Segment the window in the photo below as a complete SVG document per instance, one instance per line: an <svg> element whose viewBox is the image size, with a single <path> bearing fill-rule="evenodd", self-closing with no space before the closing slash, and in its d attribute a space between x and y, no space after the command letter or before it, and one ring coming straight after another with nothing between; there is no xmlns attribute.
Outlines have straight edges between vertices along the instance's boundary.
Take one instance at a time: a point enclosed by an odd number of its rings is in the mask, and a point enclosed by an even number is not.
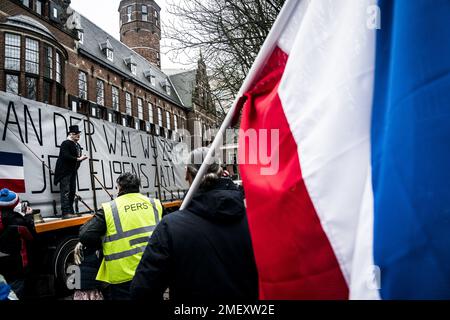
<svg viewBox="0 0 450 320"><path fill-rule="evenodd" d="M166 94L170 95L171 93L171 87L170 83L168 79L166 79L162 84L162 85L165 90Z"/></svg>
<svg viewBox="0 0 450 320"><path fill-rule="evenodd" d="M87 74L84 72L80 71L79 74L78 82L79 92L79 97L85 100L87 100L88 96L87 87Z"/></svg>
<svg viewBox="0 0 450 320"><path fill-rule="evenodd" d="M127 121L126 117L122 117L122 124L123 126L127 126Z"/></svg>
<svg viewBox="0 0 450 320"><path fill-rule="evenodd" d="M97 107L95 105L91 105L91 116L93 117L97 117Z"/></svg>
<svg viewBox="0 0 450 320"><path fill-rule="evenodd" d="M144 21L148 21L148 9L146 5L142 5L142 20Z"/></svg>
<svg viewBox="0 0 450 320"><path fill-rule="evenodd" d="M30 5L29 0L22 0L23 5L27 7L31 6Z"/></svg>
<svg viewBox="0 0 450 320"><path fill-rule="evenodd" d="M84 42L84 35L83 31L78 31L78 35L79 41L82 45Z"/></svg>
<svg viewBox="0 0 450 320"><path fill-rule="evenodd" d="M52 87L52 83L46 80L44 82L43 99L43 101L46 103L51 103Z"/></svg>
<svg viewBox="0 0 450 320"><path fill-rule="evenodd" d="M151 70L146 70L144 73L144 75L148 81L153 85L151 86L156 86L156 80L155 80L156 78L154 72Z"/></svg>
<svg viewBox="0 0 450 320"><path fill-rule="evenodd" d="M56 52L56 80L58 83L62 83L62 75L63 67L62 63L61 54L58 52Z"/></svg>
<svg viewBox="0 0 450 320"><path fill-rule="evenodd" d="M113 122L113 113L109 112L108 113L108 120L109 122Z"/></svg>
<svg viewBox="0 0 450 320"><path fill-rule="evenodd" d="M112 50L107 48L106 51L107 59L111 61L112 63L114 59L114 54Z"/></svg>
<svg viewBox="0 0 450 320"><path fill-rule="evenodd" d="M100 45L100 48L103 53L107 58L109 60L113 62L114 60L114 49L109 40L109 36L104 43L103 41Z"/></svg>
<svg viewBox="0 0 450 320"><path fill-rule="evenodd" d="M174 129L177 133L178 129L178 119L177 115L174 115Z"/></svg>
<svg viewBox="0 0 450 320"><path fill-rule="evenodd" d="M163 126L162 121L162 113L161 108L158 108L157 113L158 111L158 126L162 127Z"/></svg>
<svg viewBox="0 0 450 320"><path fill-rule="evenodd" d="M131 21L132 19L131 20L132 14L132 6L128 6L127 9L127 18L128 18L127 22Z"/></svg>
<svg viewBox="0 0 450 320"><path fill-rule="evenodd" d="M104 82L101 80L97 80L97 104L104 106Z"/></svg>
<svg viewBox="0 0 450 320"><path fill-rule="evenodd" d="M26 97L33 100L36 100L37 96L37 79L33 77L26 77Z"/></svg>
<svg viewBox="0 0 450 320"><path fill-rule="evenodd" d="M155 9L154 13L154 17L157 18L158 18L158 13Z"/></svg>
<svg viewBox="0 0 450 320"><path fill-rule="evenodd" d="M5 69L14 70L20 71L20 57L21 43L20 45L21 39L19 35L18 35L6 33L5 36Z"/></svg>
<svg viewBox="0 0 450 320"><path fill-rule="evenodd" d="M150 103L148 103L149 120L149 122L153 124L154 123L153 110L153 105Z"/></svg>
<svg viewBox="0 0 450 320"><path fill-rule="evenodd" d="M126 114L132 116L132 99L131 94L127 92L126 95Z"/></svg>
<svg viewBox="0 0 450 320"><path fill-rule="evenodd" d="M167 129L169 129L170 131L171 127L171 119L170 114L167 110L166 113L166 119Z"/></svg>
<svg viewBox="0 0 450 320"><path fill-rule="evenodd" d="M42 13L42 1L38 0L36 0L36 12L41 15Z"/></svg>
<svg viewBox="0 0 450 320"><path fill-rule="evenodd" d="M16 94L14 95L18 95L19 93L19 76L17 75L6 74L6 92Z"/></svg>
<svg viewBox="0 0 450 320"><path fill-rule="evenodd" d="M137 68L135 64L130 64L130 68L133 75L136 75L137 73Z"/></svg>
<svg viewBox="0 0 450 320"><path fill-rule="evenodd" d="M138 119L135 119L135 129L138 130L140 129L140 124Z"/></svg>
<svg viewBox="0 0 450 320"><path fill-rule="evenodd" d="M138 103L138 117L140 120L144 120L143 113L143 100L140 98L139 97L137 101Z"/></svg>
<svg viewBox="0 0 450 320"><path fill-rule="evenodd" d="M53 8L52 14L53 16L53 18L58 18L58 12L57 8Z"/></svg>
<svg viewBox="0 0 450 320"><path fill-rule="evenodd" d="M119 111L119 90L118 88L113 86L112 89L112 106L115 111Z"/></svg>
<svg viewBox="0 0 450 320"><path fill-rule="evenodd" d="M133 56L130 56L124 59L124 63L125 63L132 73L134 75L138 74L137 73L137 69L135 60Z"/></svg>
<svg viewBox="0 0 450 320"><path fill-rule="evenodd" d="M38 74L39 74L39 45L38 41L27 38L26 39L25 64L25 71L29 73Z"/></svg>
<svg viewBox="0 0 450 320"><path fill-rule="evenodd" d="M53 67L53 53L52 48L46 45L44 45L44 76L50 79L52 79Z"/></svg>

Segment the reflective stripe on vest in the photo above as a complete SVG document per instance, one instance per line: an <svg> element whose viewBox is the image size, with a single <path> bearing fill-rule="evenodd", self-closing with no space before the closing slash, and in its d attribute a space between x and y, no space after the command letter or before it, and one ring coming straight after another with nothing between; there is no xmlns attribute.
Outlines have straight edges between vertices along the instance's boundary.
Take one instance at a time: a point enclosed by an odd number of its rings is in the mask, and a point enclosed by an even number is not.
<svg viewBox="0 0 450 320"><path fill-rule="evenodd" d="M110 202L113 217L116 230L117 233L111 236L105 237L103 242L105 243L125 238L146 232L152 232L156 225L135 229L125 232L123 232L122 226L119 215L117 207L116 201ZM152 206L156 224L158 224L160 219L159 218L159 213L155 203L154 199L149 199Z"/></svg>
<svg viewBox="0 0 450 320"><path fill-rule="evenodd" d="M162 206L159 200L150 199L138 193L124 195L115 200L103 205L107 230L106 235L103 241L103 260L97 275L97 280L115 284L130 281L133 277L138 264L144 252L150 236L162 216Z"/></svg>

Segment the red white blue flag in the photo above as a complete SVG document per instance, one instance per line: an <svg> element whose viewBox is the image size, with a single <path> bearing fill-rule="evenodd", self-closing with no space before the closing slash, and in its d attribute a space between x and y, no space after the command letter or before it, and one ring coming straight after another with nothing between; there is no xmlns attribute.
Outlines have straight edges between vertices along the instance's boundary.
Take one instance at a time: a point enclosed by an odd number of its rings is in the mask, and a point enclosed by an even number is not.
<svg viewBox="0 0 450 320"><path fill-rule="evenodd" d="M260 299L450 299L450 82L450 2L443 0L398 0L394 1L346 0L287 0L241 92L246 99L242 113L239 153L240 170L245 191L249 224L259 276ZM269 143L261 153L263 142Z"/></svg>
<svg viewBox="0 0 450 320"><path fill-rule="evenodd" d="M23 155L18 153L0 152L0 188L6 188L11 190L17 193L25 193L24 167L23 166Z"/></svg>

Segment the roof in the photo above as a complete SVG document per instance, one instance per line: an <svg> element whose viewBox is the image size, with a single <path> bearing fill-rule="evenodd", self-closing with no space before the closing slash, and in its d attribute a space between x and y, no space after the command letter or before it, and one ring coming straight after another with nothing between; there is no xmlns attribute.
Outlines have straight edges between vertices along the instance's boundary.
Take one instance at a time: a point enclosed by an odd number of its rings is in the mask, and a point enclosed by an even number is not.
<svg viewBox="0 0 450 320"><path fill-rule="evenodd" d="M95 60L100 62L125 75L137 82L142 86L179 106L183 106L182 103L176 93L176 90L172 90L170 95L167 94L163 86L169 77L143 57L99 27L84 16L80 14L81 20L81 25L84 35L83 43L79 45L80 52ZM107 38L114 52L114 57L113 61L108 60L106 55L102 51L102 44L106 44ZM125 62L131 59L136 64L137 74L133 75ZM144 76L150 72L154 75L156 81L156 85L152 86L151 82Z"/></svg>
<svg viewBox="0 0 450 320"><path fill-rule="evenodd" d="M176 88L177 92L185 107L192 109L192 96L195 85L196 77L197 70L192 70L188 71L185 71L181 73L171 75L170 78L171 81Z"/></svg>
<svg viewBox="0 0 450 320"><path fill-rule="evenodd" d="M58 41L56 39L48 29L43 25L36 20L30 17L23 15L18 15L14 16L8 17L7 21L2 25L6 25L16 27L29 30L40 34L50 38L56 41Z"/></svg>
<svg viewBox="0 0 450 320"><path fill-rule="evenodd" d="M174 68L170 69L164 68L163 71L164 73L170 77L170 76L181 73L189 71L190 71L192 70L184 69L172 69Z"/></svg>

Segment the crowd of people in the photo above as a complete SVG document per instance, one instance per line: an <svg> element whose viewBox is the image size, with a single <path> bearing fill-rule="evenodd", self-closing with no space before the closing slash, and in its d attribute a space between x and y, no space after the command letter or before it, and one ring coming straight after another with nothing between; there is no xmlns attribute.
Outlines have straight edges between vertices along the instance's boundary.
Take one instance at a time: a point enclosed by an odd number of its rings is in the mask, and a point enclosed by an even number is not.
<svg viewBox="0 0 450 320"><path fill-rule="evenodd" d="M146 197L140 193L140 179L134 174L129 172L121 174L116 181L118 193L114 200L102 204L102 208L80 229L79 242L75 249L75 261L79 266L81 278L73 296L73 300L145 300L154 301L168 299L175 301L196 301L209 302L235 299L253 301L258 299L258 280L246 215L243 190L227 176L218 160L213 158L192 200L185 209L168 214L159 200ZM19 299L23 297L23 274L15 275L10 270L27 270L22 250L27 242L32 240L35 233L29 208L24 213L16 193L5 189L0 192L1 219L0 224L0 255L1 272L9 286ZM76 169L59 179L60 183L70 185L61 192L62 204L69 215L75 214L69 209L73 200L71 182L73 173L84 159L80 150L76 148L78 128L72 127L67 144L76 154L68 158ZM186 179L191 185L209 149L201 148L192 151L186 168ZM2 293L2 284L0 280L0 300ZM4 261L11 265L8 270Z"/></svg>

